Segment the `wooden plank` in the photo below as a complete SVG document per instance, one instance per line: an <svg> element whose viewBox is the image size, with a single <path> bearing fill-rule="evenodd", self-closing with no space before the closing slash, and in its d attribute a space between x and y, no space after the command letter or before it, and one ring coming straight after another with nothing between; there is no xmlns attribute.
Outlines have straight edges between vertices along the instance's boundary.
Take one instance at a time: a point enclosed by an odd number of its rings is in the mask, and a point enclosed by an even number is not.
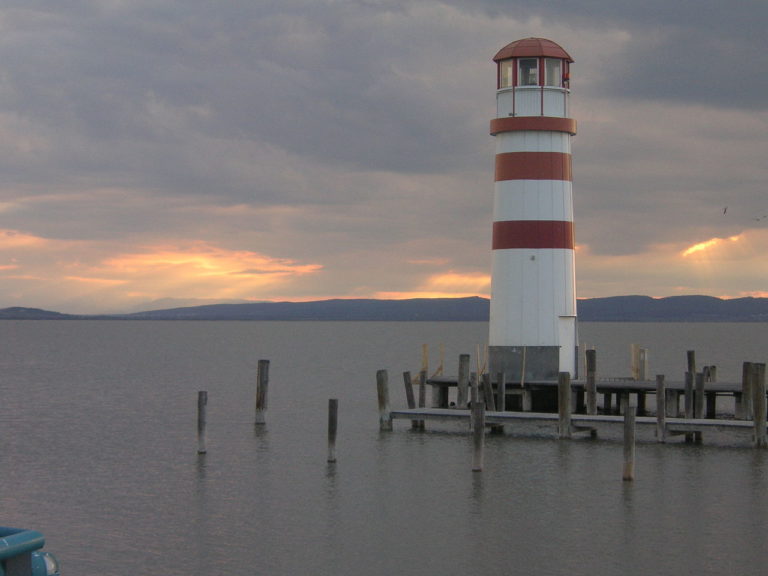
<svg viewBox="0 0 768 576"><path fill-rule="evenodd" d="M671 418L667 417L666 421L667 431L695 431L699 429L721 429L754 430L752 421L717 419L699 419ZM470 417L470 410L448 409L434 409L400 410L392 410L390 416L394 419L406 419L421 418L433 420L458 421L468 421ZM560 418L559 414L555 413L523 412L488 412L484 413L486 423L511 423L515 421L525 422L558 423ZM571 424L575 427L588 424L607 425L612 424L623 425L624 419L623 415L607 414L592 415L582 414L571 414ZM650 416L636 416L636 425L657 427L657 418Z"/></svg>

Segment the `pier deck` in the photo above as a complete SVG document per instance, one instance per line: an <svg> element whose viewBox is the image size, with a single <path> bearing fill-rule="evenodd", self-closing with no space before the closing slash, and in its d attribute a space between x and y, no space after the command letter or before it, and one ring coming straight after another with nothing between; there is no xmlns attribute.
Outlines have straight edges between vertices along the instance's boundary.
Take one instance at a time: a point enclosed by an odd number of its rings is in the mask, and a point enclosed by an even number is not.
<svg viewBox="0 0 768 576"><path fill-rule="evenodd" d="M639 416L646 415L646 396L656 396L657 384L656 380L636 380L629 378L611 378L596 380L596 392L602 396L602 410L606 415L619 410L622 398L635 397ZM715 419L718 412L717 401L723 398L732 398L738 418L742 409L743 383L707 381L703 390L704 402L704 410L703 415L710 419ZM518 397L519 409L526 412L535 411L534 398L538 395L555 394L559 383L555 380L541 380L523 383L505 382L505 399ZM426 384L433 388L433 407L449 408L449 389L458 387L458 378L449 376L439 376L426 379ZM681 381L669 381L664 384L667 397L666 402L672 411L669 415L675 416L679 405L685 394L686 383ZM584 399L587 383L582 380L573 380L570 385L575 398L576 411L584 411ZM497 381L491 381L491 387L497 395Z"/></svg>
<svg viewBox="0 0 768 576"><path fill-rule="evenodd" d="M501 430L508 425L528 423L553 425L561 438L568 438L574 433L587 432L595 436L599 430L624 425L625 439L634 437L634 428L653 426L658 442L665 442L668 437L684 434L687 441L701 442L704 431L733 431L751 433L754 446L768 447L767 418L768 406L765 379L765 364L744 362L742 383L718 382L708 378L712 371L686 372L684 382L667 382L662 374L653 381L628 378L597 379L590 370L586 381L571 381L568 372L560 372L557 381L507 382L503 374L499 374L494 383L487 373L479 378L468 371L469 355L461 355L458 378L442 376L427 378L425 370L421 371L418 408L415 400L414 387L409 372L403 373L408 408L392 410L389 403L388 378L386 369L377 372L380 430L391 430L394 419L409 419L414 429L423 429L426 421L466 421L476 435L487 426ZM726 395L733 400L732 412L717 413L716 399ZM649 393L655 396L655 410L646 410L646 397ZM431 407L427 408L426 388L432 388ZM603 400L602 409L598 408L598 396ZM680 405L681 397L684 401L683 411Z"/></svg>
<svg viewBox="0 0 768 576"><path fill-rule="evenodd" d="M755 428L752 420L673 418L666 417L665 422L667 434L694 432L699 432L704 430L733 429L751 431ZM417 408L415 409L400 409L390 411L391 419L444 421L464 421L469 423L471 416L471 410L450 408ZM518 423L541 423L559 425L560 414L545 412L513 412L485 411L485 423L489 425L504 425ZM573 431L588 431L602 425L624 424L624 416L613 414L588 415L584 414L570 414L570 420ZM658 418L650 416L638 416L635 420L637 425L658 427Z"/></svg>

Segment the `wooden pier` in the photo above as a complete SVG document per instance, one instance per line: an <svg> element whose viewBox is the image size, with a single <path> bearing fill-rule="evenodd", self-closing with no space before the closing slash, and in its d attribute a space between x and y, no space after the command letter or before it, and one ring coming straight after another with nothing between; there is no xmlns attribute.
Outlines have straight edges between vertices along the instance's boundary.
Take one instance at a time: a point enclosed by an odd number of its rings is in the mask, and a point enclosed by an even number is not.
<svg viewBox="0 0 768 576"><path fill-rule="evenodd" d="M378 374L380 425L381 430L392 430L394 419L411 419L414 428L423 428L425 421L466 421L469 426L474 419L471 408L479 403L483 406L483 425L497 430L522 424L552 424L561 438L568 438L575 433L588 433L594 437L600 429L627 425L627 412L631 406L632 426L653 427L659 442L665 442L672 436L684 435L687 441L701 442L703 433L709 431L742 431L752 435L753 444L758 447L766 447L766 407L765 364L744 362L742 382L718 382L714 380L715 367L708 367L700 373L688 372L683 382L667 382L662 374L653 381L624 378L598 380L593 371L587 370L588 378L584 381L571 381L568 373L560 373L558 381L508 382L502 373L493 381L486 375L468 374L468 355L461 355L459 377L434 376L427 379L425 371L421 370L420 397L425 397L424 390L427 386L432 388L433 407L415 407L410 373L404 373L409 408L405 409L390 409L385 370ZM734 414L719 414L716 403L722 398L732 398ZM645 401L648 396L655 396L655 414L651 416ZM456 388L455 401L450 401L452 388ZM597 400L600 395L603 401L601 414ZM689 367L694 368L689 354Z"/></svg>

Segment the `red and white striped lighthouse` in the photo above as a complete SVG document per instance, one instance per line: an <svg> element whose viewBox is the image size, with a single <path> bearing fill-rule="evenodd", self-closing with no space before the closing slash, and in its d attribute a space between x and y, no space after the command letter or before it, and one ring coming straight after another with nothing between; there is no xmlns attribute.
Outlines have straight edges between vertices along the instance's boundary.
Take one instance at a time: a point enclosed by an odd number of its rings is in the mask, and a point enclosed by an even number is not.
<svg viewBox="0 0 768 576"><path fill-rule="evenodd" d="M497 115L491 122L491 133L496 139L492 249L492 288L490 314L489 355L491 373L504 372L510 381L554 379L559 372L569 372L575 378L578 339L576 320L575 271L571 160L571 136L576 133L576 122L569 117L569 68L573 60L565 50L553 41L540 38L525 38L505 46L493 58L497 65Z"/></svg>

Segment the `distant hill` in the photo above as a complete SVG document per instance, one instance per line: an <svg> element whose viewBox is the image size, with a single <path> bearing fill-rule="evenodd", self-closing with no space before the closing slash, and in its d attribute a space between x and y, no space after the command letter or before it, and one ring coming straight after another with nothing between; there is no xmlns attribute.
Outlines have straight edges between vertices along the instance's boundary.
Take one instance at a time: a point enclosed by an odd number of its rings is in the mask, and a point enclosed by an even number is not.
<svg viewBox="0 0 768 576"><path fill-rule="evenodd" d="M16 307L10 307L8 308L0 309L0 319L31 320L70 319L74 318L76 316L34 308Z"/></svg>
<svg viewBox="0 0 768 576"><path fill-rule="evenodd" d="M619 296L613 297L579 300L578 305L578 315L582 321L615 321L652 322L675 321L698 322L763 322L768 321L768 298L751 298L723 299L706 296L678 296L654 299L646 296Z"/></svg>
<svg viewBox="0 0 768 576"><path fill-rule="evenodd" d="M223 304L167 309L130 314L125 317L135 319L166 319L171 320L190 319L243 320L317 320L364 321L487 321L489 314L489 300L477 297L462 298L387 300L365 299L340 299L306 302L265 302L238 304Z"/></svg>
<svg viewBox="0 0 768 576"><path fill-rule="evenodd" d="M389 300L363 299L341 299L306 302L265 302L214 304L198 306L178 307L125 314L99 315L72 315L32 308L17 307L0 309L0 319L47 320L102 319L141 320L244 320L363 321L489 321L489 300L477 297L460 298ZM707 296L680 296L656 299L645 296L619 296L604 298L583 299L578 301L578 316L580 321L679 322L768 322L768 298L743 298L726 300Z"/></svg>

